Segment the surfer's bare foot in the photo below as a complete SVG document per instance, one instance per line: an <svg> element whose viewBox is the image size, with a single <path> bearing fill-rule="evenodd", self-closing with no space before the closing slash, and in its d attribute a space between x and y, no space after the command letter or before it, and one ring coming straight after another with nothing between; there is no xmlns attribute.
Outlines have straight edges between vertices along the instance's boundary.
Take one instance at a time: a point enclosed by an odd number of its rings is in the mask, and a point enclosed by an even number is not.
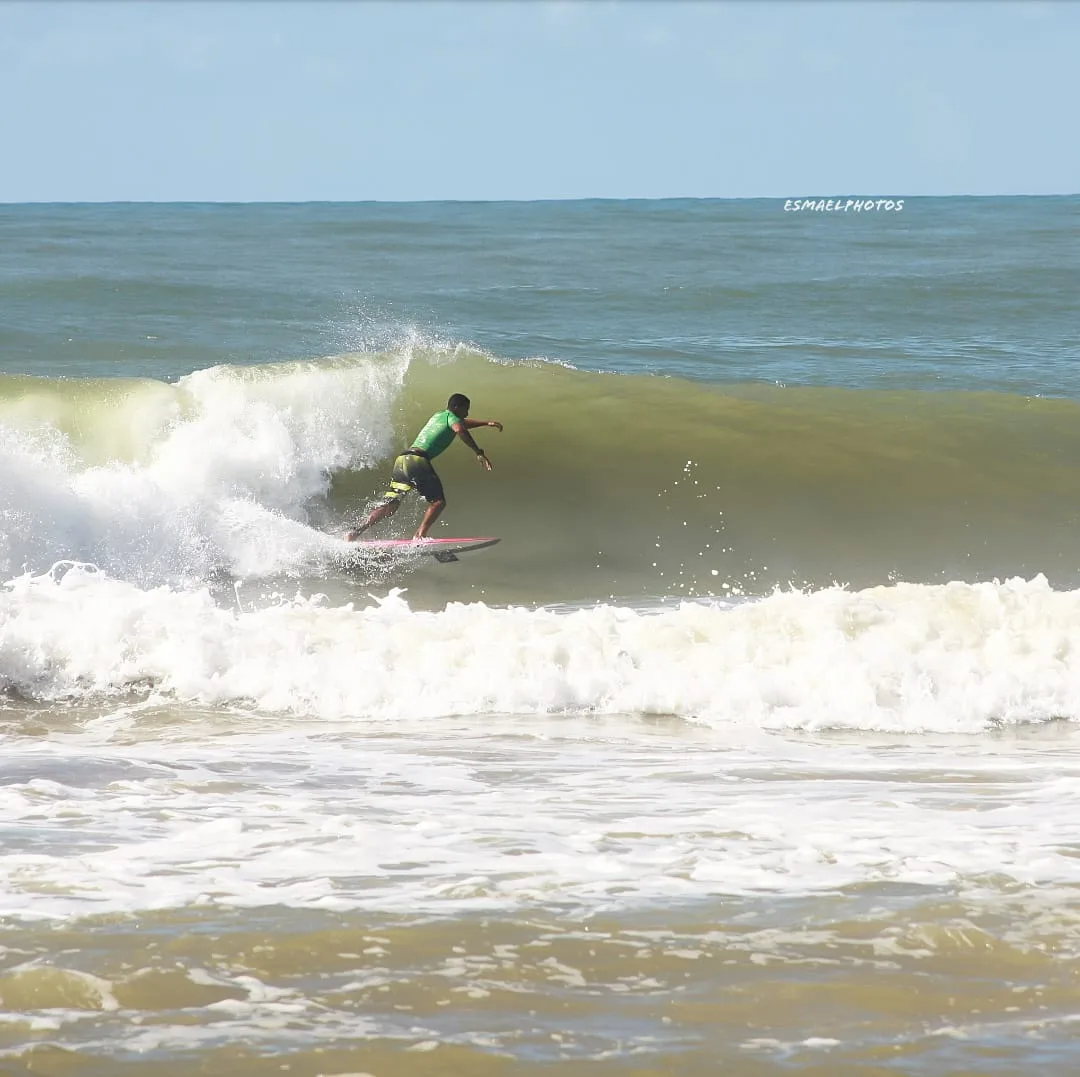
<svg viewBox="0 0 1080 1077"><path fill-rule="evenodd" d="M344 540L348 542L354 542L358 540L362 532L358 529L354 529L347 532L344 537Z"/></svg>

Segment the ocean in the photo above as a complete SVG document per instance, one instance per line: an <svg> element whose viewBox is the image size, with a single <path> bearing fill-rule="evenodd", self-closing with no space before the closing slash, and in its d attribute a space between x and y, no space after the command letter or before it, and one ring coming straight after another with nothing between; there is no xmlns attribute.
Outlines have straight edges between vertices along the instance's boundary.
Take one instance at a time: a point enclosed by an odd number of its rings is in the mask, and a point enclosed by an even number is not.
<svg viewBox="0 0 1080 1077"><path fill-rule="evenodd" d="M371 1077L1066 1074L1080 1067L1080 231L1080 197L907 199L893 210L794 210L781 199L378 204L0 205L0 1074L60 1077ZM427 556L369 557L341 539L385 489L393 458L454 392L506 428L474 431L494 471L454 444L437 461L449 503L432 536L498 536L500 544L444 565ZM415 496L371 537L408 537L424 511Z"/></svg>

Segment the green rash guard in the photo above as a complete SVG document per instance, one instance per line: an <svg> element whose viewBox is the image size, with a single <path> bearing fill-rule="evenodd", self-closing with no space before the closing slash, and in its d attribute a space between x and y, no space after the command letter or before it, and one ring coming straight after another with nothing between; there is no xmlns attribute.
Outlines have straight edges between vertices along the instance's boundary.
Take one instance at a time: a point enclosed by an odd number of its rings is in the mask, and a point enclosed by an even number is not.
<svg viewBox="0 0 1080 1077"><path fill-rule="evenodd" d="M451 425L463 422L460 418L449 410L443 410L434 414L427 422L420 432L412 442L412 447L419 449L426 453L429 459L433 459L443 452L451 443L456 435Z"/></svg>

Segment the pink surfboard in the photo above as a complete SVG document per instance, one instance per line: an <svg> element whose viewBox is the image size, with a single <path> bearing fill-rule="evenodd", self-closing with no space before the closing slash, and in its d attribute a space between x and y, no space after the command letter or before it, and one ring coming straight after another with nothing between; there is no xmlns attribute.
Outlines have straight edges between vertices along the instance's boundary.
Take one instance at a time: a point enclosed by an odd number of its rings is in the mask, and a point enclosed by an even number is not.
<svg viewBox="0 0 1080 1077"><path fill-rule="evenodd" d="M444 538L402 539L357 541L349 544L360 552L380 553L398 556L430 555L442 563L458 561L457 554L486 548L498 543L501 539L494 537L471 537L469 538Z"/></svg>

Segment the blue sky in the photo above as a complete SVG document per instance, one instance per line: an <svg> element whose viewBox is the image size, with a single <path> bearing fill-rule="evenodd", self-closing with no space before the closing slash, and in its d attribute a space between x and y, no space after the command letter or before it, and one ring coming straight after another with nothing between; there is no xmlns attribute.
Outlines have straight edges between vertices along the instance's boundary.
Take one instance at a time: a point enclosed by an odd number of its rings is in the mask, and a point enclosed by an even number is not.
<svg viewBox="0 0 1080 1077"><path fill-rule="evenodd" d="M988 2L693 3L634 0L423 2L212 2L39 2L0 0L0 201L244 201L489 199L1075 193L1080 191L1080 153L1076 110L1080 97L1080 3Z"/></svg>

